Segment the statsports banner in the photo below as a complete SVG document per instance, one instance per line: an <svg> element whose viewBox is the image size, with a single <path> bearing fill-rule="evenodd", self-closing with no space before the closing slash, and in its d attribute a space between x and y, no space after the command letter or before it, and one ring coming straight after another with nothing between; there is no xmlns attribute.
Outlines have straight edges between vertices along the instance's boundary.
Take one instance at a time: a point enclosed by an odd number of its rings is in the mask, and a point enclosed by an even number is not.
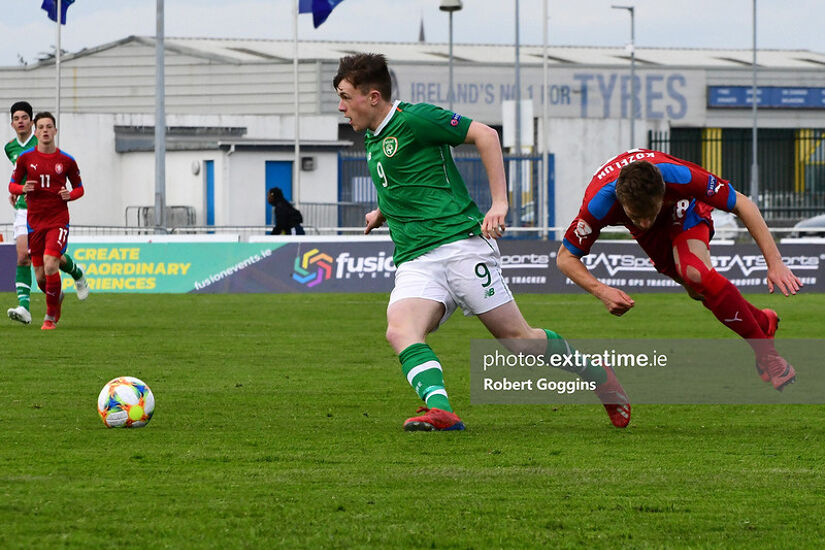
<svg viewBox="0 0 825 550"><path fill-rule="evenodd" d="M365 237L318 238L261 237L255 242L89 242L70 244L68 251L84 270L92 292L141 293L269 293L390 292L394 282L393 244L387 238ZM502 239L499 243L502 254L501 271L514 293L574 293L582 291L563 276L554 265L560 242L554 241ZM684 292L675 282L657 273L640 247L634 241L601 241L583 261L595 276L604 282L632 293L645 292ZM712 244L712 257L715 268L744 292L765 292L766 265L756 245ZM825 244L780 244L785 261L803 282L806 291L825 292ZM13 292L15 257L13 244L0 245L0 264L4 275L0 280L0 290ZM64 275L64 290L74 292L73 281Z"/></svg>

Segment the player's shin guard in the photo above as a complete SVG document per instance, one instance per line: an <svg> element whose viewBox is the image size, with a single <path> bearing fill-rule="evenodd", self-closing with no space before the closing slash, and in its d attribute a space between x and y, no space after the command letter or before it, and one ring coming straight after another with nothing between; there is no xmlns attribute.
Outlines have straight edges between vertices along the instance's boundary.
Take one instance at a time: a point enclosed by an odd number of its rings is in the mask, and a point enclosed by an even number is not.
<svg viewBox="0 0 825 550"><path fill-rule="evenodd" d="M405 348L399 355L403 373L414 390L430 409L440 409L452 412L445 388L441 364L433 351L427 344L417 343Z"/></svg>
<svg viewBox="0 0 825 550"><path fill-rule="evenodd" d="M30 266L17 266L16 271L16 276L15 280L16 292L19 305L24 307L26 310L30 310L30 298L32 279L32 271Z"/></svg>
<svg viewBox="0 0 825 550"><path fill-rule="evenodd" d="M592 364L588 361L585 365L560 366L559 368L575 374L579 376L586 381L592 381L599 385L607 381L608 376L606 370L601 366ZM565 340L558 334L550 330L544 329L547 336L547 342L546 355L564 355L568 356L574 354L576 350Z"/></svg>
<svg viewBox="0 0 825 550"><path fill-rule="evenodd" d="M60 313L60 309L61 279L59 273L45 276L46 282L44 291L46 298L47 311L46 316L54 320L59 319Z"/></svg>

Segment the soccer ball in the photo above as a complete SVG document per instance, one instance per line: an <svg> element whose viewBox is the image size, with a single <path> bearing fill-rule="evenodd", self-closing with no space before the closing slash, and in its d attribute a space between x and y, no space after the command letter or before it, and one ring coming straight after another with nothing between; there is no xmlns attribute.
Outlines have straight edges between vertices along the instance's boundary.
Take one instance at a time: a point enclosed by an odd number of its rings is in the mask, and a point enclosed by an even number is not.
<svg viewBox="0 0 825 550"><path fill-rule="evenodd" d="M113 379L106 384L101 391L98 398L98 412L107 428L118 427L141 427L146 425L153 415L155 404L154 396L148 385L136 378L127 376Z"/></svg>

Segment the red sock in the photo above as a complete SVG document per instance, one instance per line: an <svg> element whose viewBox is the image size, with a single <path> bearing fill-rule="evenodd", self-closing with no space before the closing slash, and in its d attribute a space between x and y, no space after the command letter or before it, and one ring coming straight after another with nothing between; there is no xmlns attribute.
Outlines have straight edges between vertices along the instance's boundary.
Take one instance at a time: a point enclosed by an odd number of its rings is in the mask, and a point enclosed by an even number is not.
<svg viewBox="0 0 825 550"><path fill-rule="evenodd" d="M752 314L762 330L766 334L766 336L769 328L769 321L767 315L760 309L750 303L746 301L750 309Z"/></svg>
<svg viewBox="0 0 825 550"><path fill-rule="evenodd" d="M705 288L710 287L714 290L704 292L704 306L712 312L719 321L745 339L765 339L766 335L752 310L756 308L745 300L737 288L715 270L711 270L705 278L710 280Z"/></svg>
<svg viewBox="0 0 825 550"><path fill-rule="evenodd" d="M690 250L689 239L701 240L706 246L709 235L707 226L700 224L680 235L674 242L678 260L679 274L685 284L704 298L703 305L713 313L719 321L745 339L765 339L768 326L767 316L757 308L745 300L737 288L713 268L708 266Z"/></svg>
<svg viewBox="0 0 825 550"><path fill-rule="evenodd" d="M45 276L46 281L44 290L46 297L47 315L53 319L57 319L59 316L60 306L61 278L59 273L54 274Z"/></svg>

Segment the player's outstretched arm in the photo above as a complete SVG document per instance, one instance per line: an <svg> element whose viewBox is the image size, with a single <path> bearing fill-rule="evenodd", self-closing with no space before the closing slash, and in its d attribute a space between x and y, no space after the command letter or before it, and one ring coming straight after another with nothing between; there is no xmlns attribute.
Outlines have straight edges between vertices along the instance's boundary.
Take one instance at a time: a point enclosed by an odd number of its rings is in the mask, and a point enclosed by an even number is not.
<svg viewBox="0 0 825 550"><path fill-rule="evenodd" d="M497 238L502 235L506 227L506 220L509 208L502 152L497 132L492 128L479 122L473 121L470 126L464 143L474 144L478 150L488 178L492 201L491 207L486 214L482 223L482 234L488 238Z"/></svg>
<svg viewBox="0 0 825 550"><path fill-rule="evenodd" d="M590 273L579 257L571 253L563 244L559 250L556 260L557 266L562 273L579 286L600 300L611 314L621 316L634 306L635 302L631 297L621 290L602 283Z"/></svg>
<svg viewBox="0 0 825 550"><path fill-rule="evenodd" d="M364 233L365 235L370 233L374 229L380 227L386 220L378 207L374 210L369 212L365 215L365 219L366 225Z"/></svg>
<svg viewBox="0 0 825 550"><path fill-rule="evenodd" d="M756 205L747 197L737 191L736 202L733 211L742 221L757 244L765 259L768 267L767 276L768 291L773 294L775 285L786 296L797 293L803 285L799 279L785 264L773 238L763 218Z"/></svg>

